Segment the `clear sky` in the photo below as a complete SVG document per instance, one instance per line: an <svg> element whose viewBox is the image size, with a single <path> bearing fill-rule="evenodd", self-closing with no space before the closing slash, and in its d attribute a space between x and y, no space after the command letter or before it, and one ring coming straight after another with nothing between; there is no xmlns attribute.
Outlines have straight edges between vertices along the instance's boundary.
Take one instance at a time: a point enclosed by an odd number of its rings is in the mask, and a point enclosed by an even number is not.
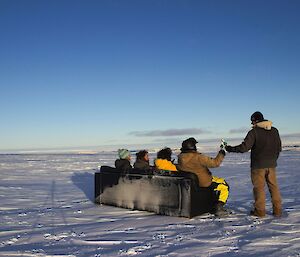
<svg viewBox="0 0 300 257"><path fill-rule="evenodd" d="M246 0L208 1L170 0L96 0L67 0L0 0L0 150L15 149L98 146L117 144L121 145L154 143L161 146L193 136L200 140L243 137L250 126L250 115L259 109L280 131L281 135L300 134L300 121L298 113L300 109L300 1L296 0Z"/></svg>

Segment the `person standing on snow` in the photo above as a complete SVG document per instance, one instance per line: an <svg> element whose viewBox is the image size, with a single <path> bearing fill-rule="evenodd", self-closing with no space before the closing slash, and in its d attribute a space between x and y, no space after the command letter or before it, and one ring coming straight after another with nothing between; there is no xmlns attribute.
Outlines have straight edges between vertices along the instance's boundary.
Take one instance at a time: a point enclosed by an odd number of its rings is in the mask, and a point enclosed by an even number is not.
<svg viewBox="0 0 300 257"><path fill-rule="evenodd" d="M181 153L178 156L178 164L177 166L179 170L191 172L197 175L200 188L201 187L209 187L216 191L218 197L218 201L214 207L214 212L216 216L223 216L228 214L228 211L223 207L227 201L229 194L229 187L227 183L224 179L213 176L209 169L212 168L219 167L223 160L225 155L225 152L222 148L214 159L198 152L196 146L197 141L193 137L185 140L182 143Z"/></svg>
<svg viewBox="0 0 300 257"><path fill-rule="evenodd" d="M251 150L251 178L253 186L254 204L254 208L249 214L260 217L264 217L266 213L265 208L265 197L266 199L264 188L266 181L271 195L273 207L273 215L279 218L282 214L281 197L276 176L276 172L277 160L282 149L280 136L278 130L274 127L272 127L272 122L264 119L262 112L254 112L251 116L251 122L253 126L246 136L244 140L240 145L234 146L227 145L225 148L227 152L234 152L243 153Z"/></svg>

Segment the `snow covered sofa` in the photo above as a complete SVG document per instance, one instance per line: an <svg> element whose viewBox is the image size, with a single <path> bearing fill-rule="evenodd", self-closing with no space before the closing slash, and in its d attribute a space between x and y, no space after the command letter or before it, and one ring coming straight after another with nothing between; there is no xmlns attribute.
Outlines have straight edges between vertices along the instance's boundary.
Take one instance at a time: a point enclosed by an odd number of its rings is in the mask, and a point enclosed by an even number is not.
<svg viewBox="0 0 300 257"><path fill-rule="evenodd" d="M216 200L216 193L210 189L204 188L199 188L198 183L197 176L191 173L183 172L176 176L172 175L168 176L160 175L145 174L145 171L134 169L127 173L108 166L101 166L100 171L95 173L95 203L109 205L136 210L140 210L152 212L163 215L186 217L190 218L208 212L212 212L212 208L213 204Z"/></svg>

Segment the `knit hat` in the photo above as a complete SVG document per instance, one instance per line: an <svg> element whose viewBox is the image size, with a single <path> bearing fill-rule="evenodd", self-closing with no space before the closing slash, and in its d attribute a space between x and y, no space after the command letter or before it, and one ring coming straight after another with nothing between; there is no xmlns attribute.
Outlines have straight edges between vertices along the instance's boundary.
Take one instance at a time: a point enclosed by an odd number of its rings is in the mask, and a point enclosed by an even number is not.
<svg viewBox="0 0 300 257"><path fill-rule="evenodd" d="M120 159L125 159L130 156L130 151L129 151L126 149L120 149L119 148L118 153Z"/></svg>
<svg viewBox="0 0 300 257"><path fill-rule="evenodd" d="M260 122L264 120L263 114L261 112L257 111L255 112L251 115L251 118L250 118L252 122Z"/></svg>

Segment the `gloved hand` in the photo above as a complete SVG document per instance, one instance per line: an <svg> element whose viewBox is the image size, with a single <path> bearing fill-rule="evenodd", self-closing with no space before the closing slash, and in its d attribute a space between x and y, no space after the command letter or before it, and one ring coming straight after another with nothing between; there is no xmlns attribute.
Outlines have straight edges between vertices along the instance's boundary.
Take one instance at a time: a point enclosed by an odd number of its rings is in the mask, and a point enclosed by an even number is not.
<svg viewBox="0 0 300 257"><path fill-rule="evenodd" d="M231 145L226 145L226 147L225 148L227 152L234 152L234 147L230 146Z"/></svg>
<svg viewBox="0 0 300 257"><path fill-rule="evenodd" d="M226 153L222 148L219 152L219 153L224 155L225 157Z"/></svg>

